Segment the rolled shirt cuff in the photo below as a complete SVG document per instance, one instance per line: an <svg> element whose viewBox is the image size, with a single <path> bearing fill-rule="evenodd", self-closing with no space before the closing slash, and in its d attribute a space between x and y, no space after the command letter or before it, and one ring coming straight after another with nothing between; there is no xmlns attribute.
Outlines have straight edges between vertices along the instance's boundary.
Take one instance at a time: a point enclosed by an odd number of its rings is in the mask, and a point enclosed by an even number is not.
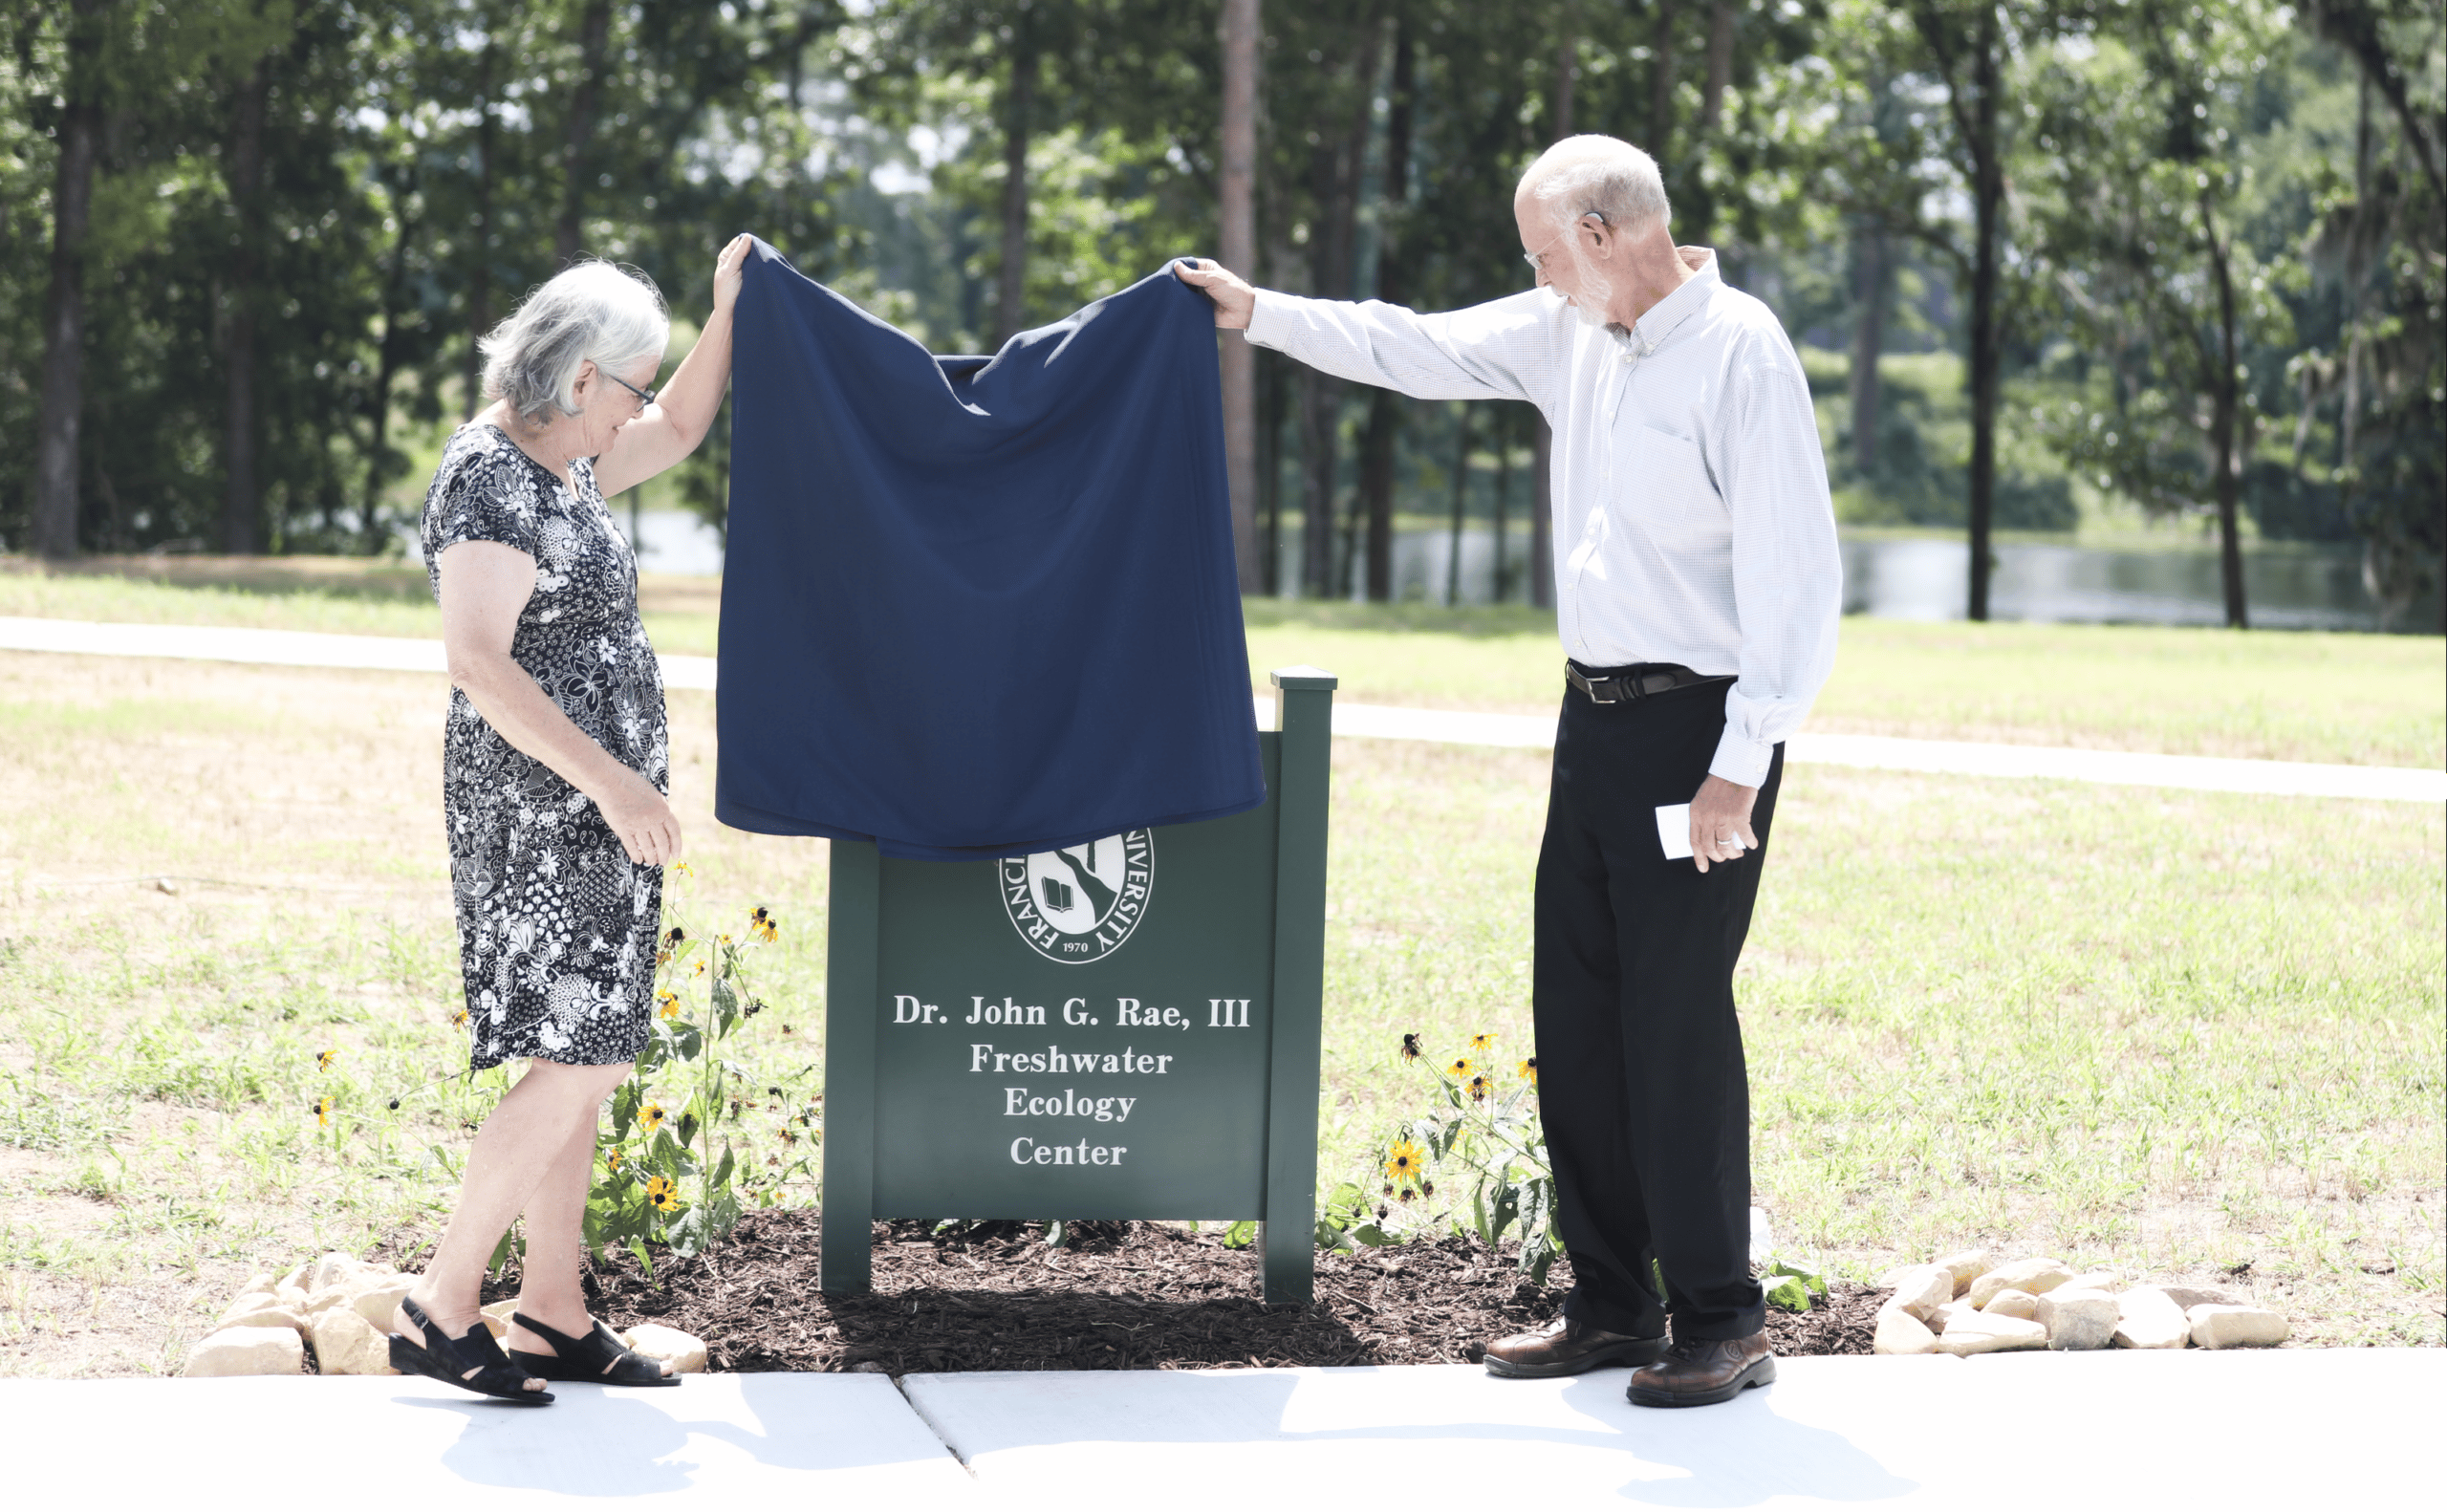
<svg viewBox="0 0 2447 1512"><path fill-rule="evenodd" d="M1709 768L1710 774L1734 784L1754 788L1764 786L1772 764L1775 744L1746 737L1728 722Z"/></svg>
<svg viewBox="0 0 2447 1512"><path fill-rule="evenodd" d="M1256 289L1249 324L1244 331L1245 337L1251 343L1267 348L1280 350L1279 327L1283 316L1283 303L1289 297L1267 289Z"/></svg>

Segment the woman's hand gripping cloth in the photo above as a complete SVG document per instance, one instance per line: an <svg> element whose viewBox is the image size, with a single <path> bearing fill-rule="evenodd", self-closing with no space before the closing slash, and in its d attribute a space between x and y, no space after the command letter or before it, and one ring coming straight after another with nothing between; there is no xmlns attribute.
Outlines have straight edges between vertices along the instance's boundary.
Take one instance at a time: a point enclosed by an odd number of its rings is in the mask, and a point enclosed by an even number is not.
<svg viewBox="0 0 2447 1512"><path fill-rule="evenodd" d="M1152 826L1228 816L1265 799L1229 521L1212 305L1166 270L1009 342L994 357L942 357L793 269L759 241L737 305L729 512L719 659L717 817L743 831L877 840L886 854L941 860L1031 853Z"/></svg>

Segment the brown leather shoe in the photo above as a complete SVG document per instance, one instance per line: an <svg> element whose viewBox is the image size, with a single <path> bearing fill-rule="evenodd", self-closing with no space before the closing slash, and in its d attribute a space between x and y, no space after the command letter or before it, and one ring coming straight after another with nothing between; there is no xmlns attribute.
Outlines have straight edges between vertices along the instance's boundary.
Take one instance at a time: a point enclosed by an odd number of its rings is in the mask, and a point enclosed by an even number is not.
<svg viewBox="0 0 2447 1512"><path fill-rule="evenodd" d="M1672 1408L1717 1404L1731 1400L1746 1389L1770 1383L1776 1376L1775 1360L1764 1330L1740 1340L1678 1340L1664 1351L1664 1359L1635 1371L1628 1391L1629 1401L1636 1405Z"/></svg>
<svg viewBox="0 0 2447 1512"><path fill-rule="evenodd" d="M1569 1375L1610 1365L1643 1365L1660 1358L1665 1351L1665 1339L1614 1334L1561 1316L1540 1328L1505 1338L1486 1347L1483 1364L1490 1374L1514 1378L1538 1378Z"/></svg>

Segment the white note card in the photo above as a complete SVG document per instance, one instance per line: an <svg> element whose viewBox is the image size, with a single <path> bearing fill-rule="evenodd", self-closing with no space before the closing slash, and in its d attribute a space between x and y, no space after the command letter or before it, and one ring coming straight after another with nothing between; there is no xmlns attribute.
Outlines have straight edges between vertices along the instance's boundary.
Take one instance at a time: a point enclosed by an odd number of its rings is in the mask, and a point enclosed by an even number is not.
<svg viewBox="0 0 2447 1512"><path fill-rule="evenodd" d="M1689 839L1690 804L1657 807L1656 813L1658 834L1665 857L1669 859L1691 858L1694 853Z"/></svg>

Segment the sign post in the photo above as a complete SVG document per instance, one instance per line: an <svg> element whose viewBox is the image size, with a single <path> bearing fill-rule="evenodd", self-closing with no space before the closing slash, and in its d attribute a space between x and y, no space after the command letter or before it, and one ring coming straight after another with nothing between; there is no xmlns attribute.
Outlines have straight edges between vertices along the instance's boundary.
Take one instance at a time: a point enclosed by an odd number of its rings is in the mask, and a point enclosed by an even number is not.
<svg viewBox="0 0 2447 1512"><path fill-rule="evenodd" d="M862 1293L871 1285L871 1222L878 1217L1072 1220L1260 1220L1266 1302L1274 1306L1311 1300L1332 674L1295 666L1275 671L1276 728L1259 735L1268 798L1260 808L1224 819L1140 831L1030 856L952 863L882 858L872 842L832 843L820 1285L827 1293Z"/></svg>

